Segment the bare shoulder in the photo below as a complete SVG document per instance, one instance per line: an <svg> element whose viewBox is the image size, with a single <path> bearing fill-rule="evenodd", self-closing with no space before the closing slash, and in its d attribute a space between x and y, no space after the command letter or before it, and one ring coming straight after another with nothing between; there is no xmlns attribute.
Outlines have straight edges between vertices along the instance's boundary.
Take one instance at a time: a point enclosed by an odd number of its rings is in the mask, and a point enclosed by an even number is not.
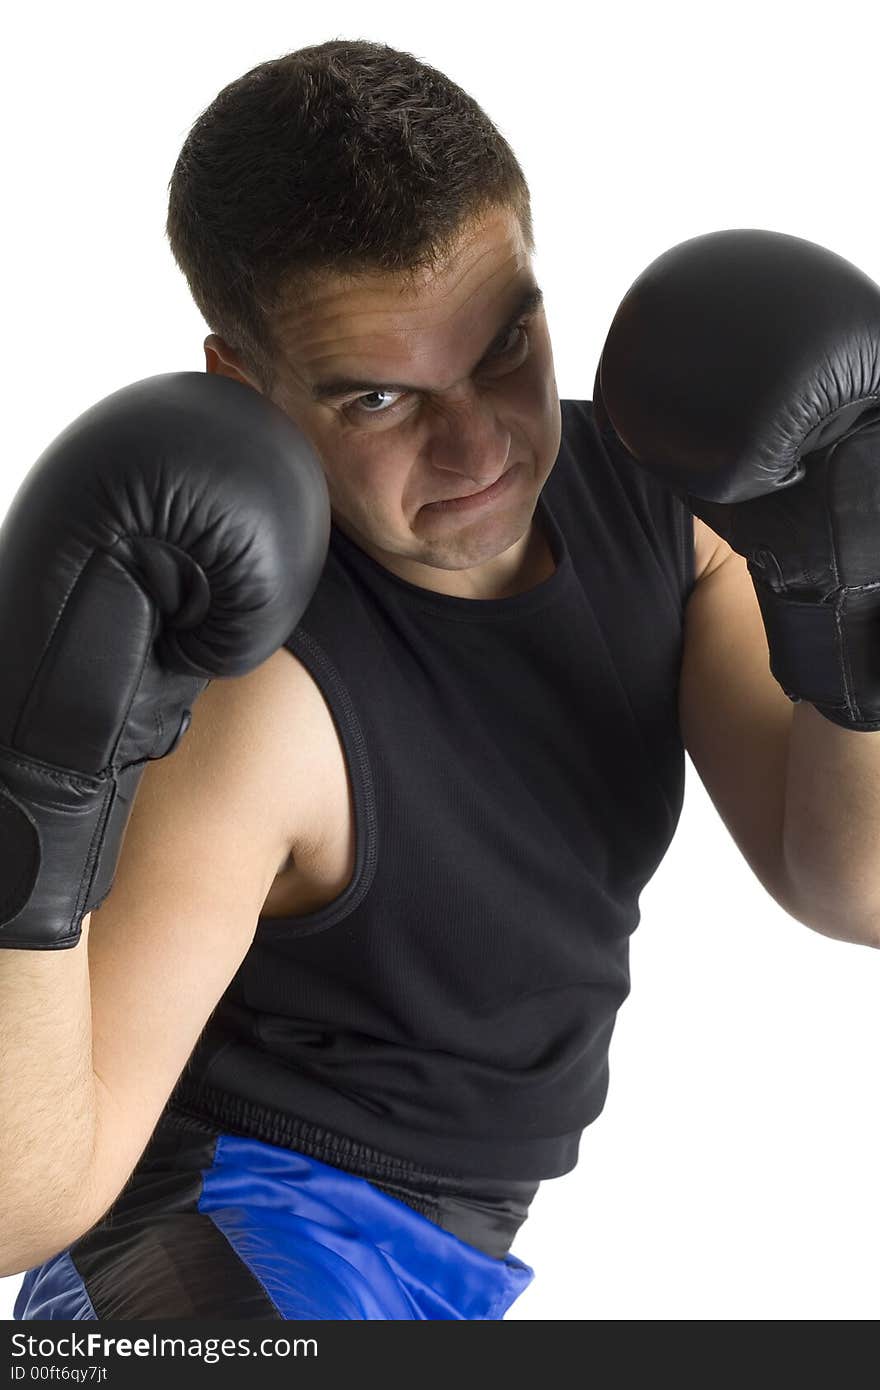
<svg viewBox="0 0 880 1390"><path fill-rule="evenodd" d="M693 516L693 525L695 560L695 580L699 580L717 567L730 551L729 543L718 535L699 516Z"/></svg>

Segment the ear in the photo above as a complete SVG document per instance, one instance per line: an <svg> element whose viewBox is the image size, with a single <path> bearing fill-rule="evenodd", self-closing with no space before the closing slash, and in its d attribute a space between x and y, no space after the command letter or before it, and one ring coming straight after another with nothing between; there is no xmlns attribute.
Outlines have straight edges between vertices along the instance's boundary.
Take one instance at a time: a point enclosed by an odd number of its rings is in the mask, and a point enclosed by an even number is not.
<svg viewBox="0 0 880 1390"><path fill-rule="evenodd" d="M217 334L209 334L204 341L204 348L207 372L227 376L239 381L255 390L259 390L258 385L241 369L235 352Z"/></svg>

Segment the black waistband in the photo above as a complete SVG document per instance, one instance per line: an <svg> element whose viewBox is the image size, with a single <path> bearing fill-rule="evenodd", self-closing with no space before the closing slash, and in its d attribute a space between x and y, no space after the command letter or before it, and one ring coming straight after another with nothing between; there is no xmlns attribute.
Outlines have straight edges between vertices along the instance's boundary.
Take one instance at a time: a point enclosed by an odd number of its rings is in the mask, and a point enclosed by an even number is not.
<svg viewBox="0 0 880 1390"><path fill-rule="evenodd" d="M530 1203L540 1185L536 1182L515 1182L508 1180L502 1185L489 1180L473 1179L462 1180L461 1192L454 1194L446 1187L440 1192L416 1183L386 1183L368 1179L376 1187L413 1208L444 1229L494 1258L503 1258L509 1250L515 1234L526 1218Z"/></svg>
<svg viewBox="0 0 880 1390"><path fill-rule="evenodd" d="M267 1112L255 1115L253 1106L236 1107L234 1097L223 1097L228 1106L205 1104L203 1096L198 1104L176 1100L168 1113L195 1118L217 1128L297 1151L370 1181L372 1185L419 1212L431 1221L492 1257L503 1258L527 1215L531 1201L540 1185L538 1181L465 1177L450 1172L427 1170L404 1158L388 1154L345 1136L293 1117Z"/></svg>

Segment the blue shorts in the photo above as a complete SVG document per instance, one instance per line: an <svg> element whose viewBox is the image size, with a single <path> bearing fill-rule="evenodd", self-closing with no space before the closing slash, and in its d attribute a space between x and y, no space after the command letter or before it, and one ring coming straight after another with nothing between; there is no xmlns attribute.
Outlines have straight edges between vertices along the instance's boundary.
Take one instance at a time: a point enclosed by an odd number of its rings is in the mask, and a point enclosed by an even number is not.
<svg viewBox="0 0 880 1390"><path fill-rule="evenodd" d="M122 1194L104 1217L73 1245L26 1273L14 1307L14 1319L104 1320L186 1318L377 1320L499 1320L532 1279L535 1271L511 1254L494 1259L362 1178L294 1150L165 1118Z"/></svg>

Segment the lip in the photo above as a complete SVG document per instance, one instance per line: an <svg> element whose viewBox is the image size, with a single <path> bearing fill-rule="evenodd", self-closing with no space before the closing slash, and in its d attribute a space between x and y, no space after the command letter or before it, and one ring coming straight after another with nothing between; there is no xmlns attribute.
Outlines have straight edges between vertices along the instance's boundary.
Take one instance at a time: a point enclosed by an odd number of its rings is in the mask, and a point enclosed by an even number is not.
<svg viewBox="0 0 880 1390"><path fill-rule="evenodd" d="M511 477L519 467L517 463L512 465L492 484L480 491L463 497L452 498L425 504L422 509L433 512L456 512L476 509L493 501L505 491L509 484Z"/></svg>

